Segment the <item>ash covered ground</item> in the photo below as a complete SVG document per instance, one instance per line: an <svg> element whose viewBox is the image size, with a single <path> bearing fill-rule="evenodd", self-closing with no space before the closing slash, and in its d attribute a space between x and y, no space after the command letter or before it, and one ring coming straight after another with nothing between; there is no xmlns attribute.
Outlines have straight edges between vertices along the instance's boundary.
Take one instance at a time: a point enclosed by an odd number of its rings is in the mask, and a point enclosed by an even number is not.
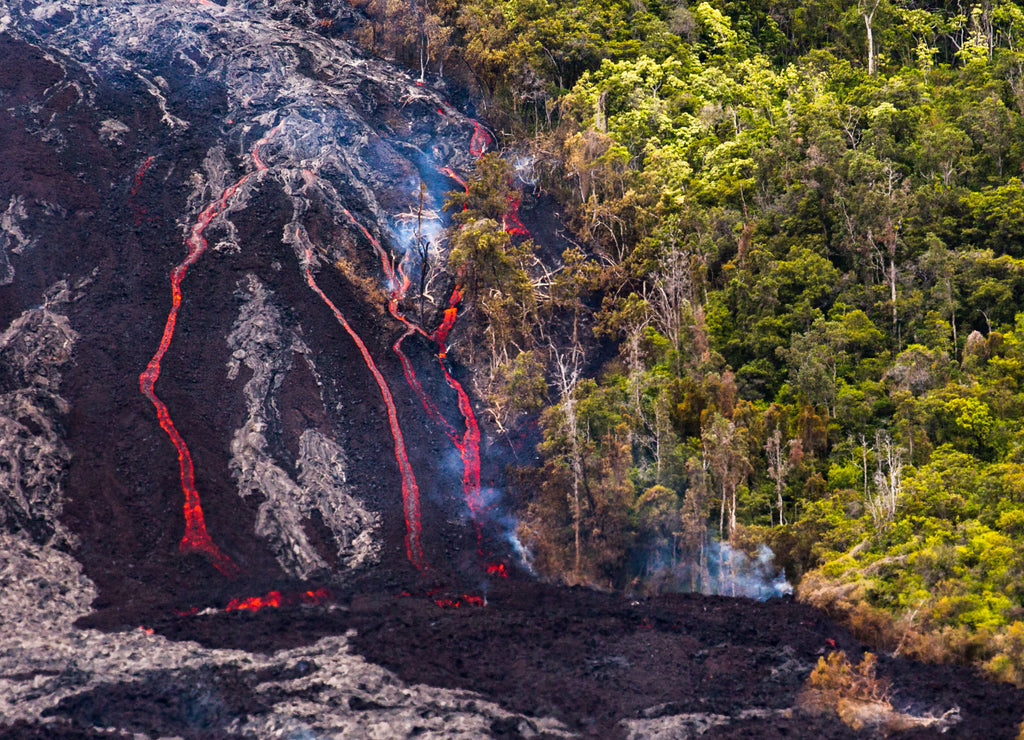
<svg viewBox="0 0 1024 740"><path fill-rule="evenodd" d="M483 502L482 490L501 487L505 453L482 432L479 457L455 386L474 399L471 373L458 364L461 336L457 321L442 365L435 332L454 285L434 279L423 333L402 320L413 301L390 301L400 289L403 222L425 181L431 210L455 184L440 168L466 173L487 134L441 91L362 53L337 36L354 22L343 5L298 3L133 3L9 2L0 13L0 458L0 737L70 737L857 737L836 718L801 710L798 698L819 656L840 648L856 660L865 648L821 613L786 598L764 601L688 595L640 599L539 584L518 564L498 502ZM913 717L948 719L900 736L1015 737L1024 714L1023 693L960 668L927 666L883 655L878 671L893 683L892 704ZM541 242L558 226L548 212L524 210L523 220ZM479 461L479 482L464 472Z"/></svg>

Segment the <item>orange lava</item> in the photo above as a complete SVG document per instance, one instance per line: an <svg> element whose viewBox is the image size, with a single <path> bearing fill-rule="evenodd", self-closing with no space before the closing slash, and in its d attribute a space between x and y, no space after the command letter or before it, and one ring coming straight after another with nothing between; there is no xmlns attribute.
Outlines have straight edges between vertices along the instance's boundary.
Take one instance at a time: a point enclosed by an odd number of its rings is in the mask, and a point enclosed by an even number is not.
<svg viewBox="0 0 1024 740"><path fill-rule="evenodd" d="M379 255L385 277L391 289L389 308L391 315L407 327L407 332L394 343L393 348L400 358L405 376L431 418L441 426L458 451L463 462L463 486L465 498L479 531L479 516L481 512L480 489L480 431L468 396L461 385L449 373L442 361L441 367L447 383L456 393L460 412L464 419L465 431L460 437L453 427L444 417L417 379L411 363L401 348L402 342L414 332L427 336L423 329L413 324L398 311L398 303L406 294L410 281L403 268L404 262L396 269L378 240L346 210L345 214L363 233ZM441 325L429 338L438 343L440 361L446 357L446 339L457 317L457 305L462 299L462 289L457 285L452 294Z"/></svg>
<svg viewBox="0 0 1024 740"><path fill-rule="evenodd" d="M319 287L312 275L311 270L307 265L305 273L307 282L326 304L339 322L356 344L367 366L370 370L379 388L387 410L389 423L394 443L394 453L400 469L402 484L403 507L406 525L406 549L409 560L419 569L427 569L427 564L420 542L421 529L420 518L419 489L408 458L393 398L387 383L377 367L364 343L334 304ZM312 254L307 247L306 252L306 264L312 264Z"/></svg>
<svg viewBox="0 0 1024 740"><path fill-rule="evenodd" d="M447 597L440 599L435 599L434 603L443 608L457 608L465 606L471 606L482 607L486 605L485 599L481 596L469 595L463 595L455 597Z"/></svg>
<svg viewBox="0 0 1024 740"><path fill-rule="evenodd" d="M147 170L154 160L154 156L150 155L144 161L137 171L134 177L132 186L130 190L129 198L135 197L141 187L142 181Z"/></svg>
<svg viewBox="0 0 1024 740"><path fill-rule="evenodd" d="M474 132L470 142L470 153L477 157L482 156L492 141L492 137L487 132L479 123L473 120Z"/></svg>
<svg viewBox="0 0 1024 740"><path fill-rule="evenodd" d="M237 598L230 601L225 608L225 611L241 610L256 611L265 608L278 608L282 606L290 606L298 604L321 604L332 598L330 593L325 587L314 590L308 590L303 592L283 594L278 590L271 591L264 595L246 598Z"/></svg>
<svg viewBox="0 0 1024 740"><path fill-rule="evenodd" d="M140 390L154 405L160 425L168 435L177 452L181 484L185 499L183 510L186 529L179 546L181 553L195 552L206 556L214 566L226 576L233 577L240 572L239 567L217 547L207 532L199 494L195 486L193 462L187 445L175 426L163 401L156 395L154 387L160 375L161 362L171 343L182 299L181 284L189 268L198 261L207 248L207 242L203 235L204 230L227 206L239 187L254 173L247 173L221 193L220 197L202 211L193 225L186 243L187 253L185 260L173 268L170 274L172 302L158 349L139 378ZM254 145L252 156L257 172L267 170L266 166L258 156L258 148L274 134L276 129ZM139 183L151 159L147 161L136 176Z"/></svg>

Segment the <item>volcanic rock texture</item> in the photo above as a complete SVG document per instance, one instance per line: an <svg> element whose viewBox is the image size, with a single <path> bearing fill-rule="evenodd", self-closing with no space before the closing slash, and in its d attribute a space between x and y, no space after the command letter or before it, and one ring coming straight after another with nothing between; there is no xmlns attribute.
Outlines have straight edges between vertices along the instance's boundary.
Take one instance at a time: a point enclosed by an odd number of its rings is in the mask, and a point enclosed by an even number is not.
<svg viewBox="0 0 1024 740"><path fill-rule="evenodd" d="M472 470L479 463L484 485L500 489L502 457L485 437L476 462L471 403L460 404L457 389L472 386L458 362L459 324L445 365L431 336L454 285L429 281L427 327L406 322L403 279L421 266L401 260L422 181L433 211L453 184L440 168L466 173L487 135L440 93L336 37L355 22L346 5L323 2L10 2L0 6L0 596L0 735L7 737L559 737L691 737L856 736L835 718L805 714L796 701L818 657L835 648L857 659L863 648L821 614L791 602L681 596L639 601L534 583L503 541L502 517L488 515ZM894 682L893 705L917 717L947 716L946 737L1013 737L1024 713L1021 691L985 683L969 672L882 657L879 670ZM430 222L433 267L445 259L436 222ZM523 217L539 240L550 217Z"/></svg>

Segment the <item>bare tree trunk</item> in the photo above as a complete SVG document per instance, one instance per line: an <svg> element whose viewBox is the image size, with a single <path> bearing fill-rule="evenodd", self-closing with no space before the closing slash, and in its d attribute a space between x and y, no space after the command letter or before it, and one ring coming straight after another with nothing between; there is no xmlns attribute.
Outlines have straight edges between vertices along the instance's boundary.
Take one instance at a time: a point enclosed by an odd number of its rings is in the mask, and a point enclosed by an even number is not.
<svg viewBox="0 0 1024 740"><path fill-rule="evenodd" d="M735 533L737 522L736 512L737 508L737 491L738 485L734 482L730 484L731 492L731 496L729 537L730 543Z"/></svg>
<svg viewBox="0 0 1024 740"><path fill-rule="evenodd" d="M576 404L573 394L579 380L582 368L582 351L578 345L574 345L566 352L560 353L552 348L552 352L557 367L558 375L555 380L559 393L565 419L565 426L570 445L570 467L573 477L571 500L573 515L574 545L574 577L579 581L581 561L581 529L582 509L580 491L583 475L582 457L579 444L578 422L576 412Z"/></svg>
<svg viewBox="0 0 1024 740"><path fill-rule="evenodd" d="M767 458L769 475L776 484L777 502L780 526L784 525L783 506L783 492L785 488L785 478L792 466L791 462L784 454L785 445L783 445L781 430L777 428L773 434L767 441L765 447Z"/></svg>
<svg viewBox="0 0 1024 740"><path fill-rule="evenodd" d="M893 522L902 496L903 474L903 452L893 441L889 435L879 432L876 437L877 467L874 478L876 490L874 495L868 497L866 504L874 522L876 530L880 531Z"/></svg>
<svg viewBox="0 0 1024 740"><path fill-rule="evenodd" d="M420 259L420 267L419 290L418 300L419 306L419 323L422 328L424 322L424 296L429 254L429 245L423 237L422 232L422 221L426 188L425 183L421 181L419 196L419 203L417 213L417 227L416 244Z"/></svg>
<svg viewBox="0 0 1024 740"><path fill-rule="evenodd" d="M720 520L720 540L725 539L725 521L726 499L725 491L723 486L721 493Z"/></svg>
<svg viewBox="0 0 1024 740"><path fill-rule="evenodd" d="M868 493L868 470L867 455L866 438L862 433L860 439L862 450L863 487L863 494L866 499Z"/></svg>
<svg viewBox="0 0 1024 740"><path fill-rule="evenodd" d="M868 71L869 75L875 75L876 69L875 50L873 36L873 18L876 11L880 4L881 0L858 0L858 10L864 20L867 36L868 66Z"/></svg>
<svg viewBox="0 0 1024 740"><path fill-rule="evenodd" d="M874 50L873 37L873 31L871 23L873 12L872 14L863 16L864 18L867 34L868 58L868 73L873 76L875 73Z"/></svg>
<svg viewBox="0 0 1024 740"><path fill-rule="evenodd" d="M889 278L892 309L892 321L894 334L899 338L897 303L897 287L895 257L895 243L890 248ZM902 349L901 339L898 338L898 350Z"/></svg>

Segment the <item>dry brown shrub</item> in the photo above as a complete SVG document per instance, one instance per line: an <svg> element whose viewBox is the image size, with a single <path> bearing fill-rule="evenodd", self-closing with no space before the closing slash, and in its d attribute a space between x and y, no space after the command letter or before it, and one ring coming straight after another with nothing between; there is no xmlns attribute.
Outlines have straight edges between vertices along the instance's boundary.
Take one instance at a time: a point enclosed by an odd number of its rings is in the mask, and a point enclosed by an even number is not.
<svg viewBox="0 0 1024 740"><path fill-rule="evenodd" d="M808 687L819 693L826 706L834 706L842 699L852 699L868 702L882 702L887 704L892 687L888 680L877 676L877 657L872 653L866 651L859 665L852 665L844 651L836 651L820 658L817 665L808 678Z"/></svg>
<svg viewBox="0 0 1024 740"><path fill-rule="evenodd" d="M871 653L865 653L859 665L852 665L844 652L838 651L821 658L809 677L800 699L800 705L806 711L817 714L833 712L846 724L856 731L871 730L885 735L914 728L947 726L959 721L959 711L954 708L941 717L918 717L896 711L890 701L892 685L886 678L877 676L877 657Z"/></svg>
<svg viewBox="0 0 1024 740"><path fill-rule="evenodd" d="M361 274L346 257L340 257L334 262L334 266L356 290L364 296L377 314L383 314L389 299L379 287L377 281Z"/></svg>

